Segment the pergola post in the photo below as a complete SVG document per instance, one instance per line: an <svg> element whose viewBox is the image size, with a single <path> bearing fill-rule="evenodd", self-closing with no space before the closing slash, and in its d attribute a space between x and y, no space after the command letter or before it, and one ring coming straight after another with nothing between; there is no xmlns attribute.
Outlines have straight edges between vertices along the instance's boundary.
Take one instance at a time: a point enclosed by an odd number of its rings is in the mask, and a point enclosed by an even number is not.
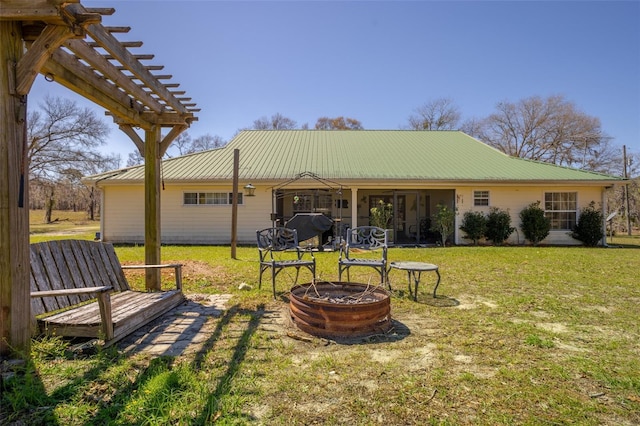
<svg viewBox="0 0 640 426"><path fill-rule="evenodd" d="M159 148L161 140L161 130L160 126L152 126L150 130L145 130L144 156L145 160L145 264L150 265L155 265L160 264L161 254L161 229L160 225L161 217L160 201L161 169L161 157ZM157 268L148 268L146 271L146 289L149 291L157 291L161 290L161 271Z"/></svg>
<svg viewBox="0 0 640 426"><path fill-rule="evenodd" d="M23 42L20 22L0 21L0 356L14 351L28 358L30 346L30 299L29 232L28 225L29 219L28 172L25 160L26 96L19 96L16 90L16 67L23 54Z"/></svg>
<svg viewBox="0 0 640 426"><path fill-rule="evenodd" d="M76 0L14 0L2 2L0 9L0 356L13 350L25 356L29 355L31 324L29 228L28 167L26 160L26 97L37 75L41 74L105 108L132 138L146 159L145 174L146 178L145 195L147 219L145 227L145 259L147 264L160 264L160 160L170 143L195 120L195 103L186 103L190 98L176 96L185 92L169 90L179 85L160 82L172 76L152 74L153 67L146 65L112 34L123 29L110 29L102 25L102 16L114 13L112 8L85 8ZM160 271L154 271L146 276L147 289L160 289ZM146 144L136 135L131 127L144 127ZM173 127L165 139L160 141L161 127Z"/></svg>

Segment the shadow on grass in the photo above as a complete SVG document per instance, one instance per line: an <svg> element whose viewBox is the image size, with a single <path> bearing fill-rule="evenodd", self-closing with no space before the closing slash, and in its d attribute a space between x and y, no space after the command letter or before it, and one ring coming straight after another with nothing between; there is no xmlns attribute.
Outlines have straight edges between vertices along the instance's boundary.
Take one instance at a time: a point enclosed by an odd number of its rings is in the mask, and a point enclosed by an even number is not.
<svg viewBox="0 0 640 426"><path fill-rule="evenodd" d="M208 396L205 408L201 411L199 416L194 420L192 424L199 425L211 424L215 422L220 414L220 402L230 391L233 379L236 375L245 357L251 338L255 333L265 313L264 305L259 305L255 311L239 309L237 305L227 311L219 323L211 337L207 341L193 363L195 369L200 369L206 356L220 337L225 326L229 324L234 316L241 315L250 315L250 319L246 328L238 340L228 365L227 369L223 375L219 377L217 385L214 391ZM244 420L254 420L250 415L244 415Z"/></svg>
<svg viewBox="0 0 640 426"><path fill-rule="evenodd" d="M420 298L419 296L417 303L420 303L432 306L439 307L452 307L459 306L460 302L456 299L445 296L439 296L435 297L430 296Z"/></svg>
<svg viewBox="0 0 640 426"><path fill-rule="evenodd" d="M77 353L68 352L64 357L40 361L30 360L18 368L11 380L3 379L1 385L2 394L0 398L0 424L36 424L57 425L67 423L61 419L66 416L74 419L72 423L88 425L113 423L136 424L146 418L145 410L163 411L162 398L180 390L181 383L180 370L175 356L157 355L147 362L144 358L131 358L130 354L117 351L114 346L80 360ZM219 414L221 401L230 393L235 378L244 360L251 340L265 314L264 306L260 305L254 310L241 309L236 305L216 315L217 320L214 328L209 332L204 326L208 318L198 318L191 322L185 336L196 337L201 330L207 337L204 342L197 341L192 343L202 343L188 367L193 372L204 371L207 367L208 356L215 353L217 344L228 340L226 336L240 329L232 327L232 322L241 325L242 334L224 349L233 351L225 365L227 369L219 374L212 374L210 379L217 381L216 388L203 396L203 403L188 424L211 424ZM69 373L69 379L51 391L45 385L47 375L43 363L60 364L68 363L67 368L85 372L76 375ZM234 419L249 421L249 415L235 412ZM132 413L130 406L142 405L140 414ZM152 339L142 339L139 343L146 346L153 345ZM165 330L155 330L154 335L162 334L167 328L161 319L159 324L164 324ZM149 386L151 382L162 383L160 388ZM174 351L183 347L171 346ZM92 364L79 364L84 361ZM173 422L179 419L166 419ZM76 409L78 414L71 414Z"/></svg>
<svg viewBox="0 0 640 426"><path fill-rule="evenodd" d="M77 394L87 384L97 379L101 374L115 363L120 356L116 354L114 349L94 355L95 365L81 374L58 387L52 393L48 393L34 359L30 357L22 367L16 370L14 375L8 380L3 379L0 384L0 424L28 425L32 424L55 425L61 424L55 412L56 408ZM40 363L48 362L57 363L66 361L73 362L84 355L69 351L65 351L63 358L48 359L40 360ZM110 355L115 353L115 357ZM122 392L127 392L123 388Z"/></svg>

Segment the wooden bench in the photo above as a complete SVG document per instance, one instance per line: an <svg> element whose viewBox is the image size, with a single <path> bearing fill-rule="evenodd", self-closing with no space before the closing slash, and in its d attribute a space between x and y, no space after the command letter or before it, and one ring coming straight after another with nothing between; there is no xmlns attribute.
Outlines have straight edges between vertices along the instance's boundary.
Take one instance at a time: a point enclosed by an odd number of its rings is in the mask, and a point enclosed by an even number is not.
<svg viewBox="0 0 640 426"><path fill-rule="evenodd" d="M113 246L107 243L84 240L60 240L30 244L31 275L30 280L32 314L35 332L63 336L96 338L104 340L105 347L112 344L183 302L181 275L182 264L121 266ZM132 291L122 270L134 268L174 268L176 289L158 292Z"/></svg>

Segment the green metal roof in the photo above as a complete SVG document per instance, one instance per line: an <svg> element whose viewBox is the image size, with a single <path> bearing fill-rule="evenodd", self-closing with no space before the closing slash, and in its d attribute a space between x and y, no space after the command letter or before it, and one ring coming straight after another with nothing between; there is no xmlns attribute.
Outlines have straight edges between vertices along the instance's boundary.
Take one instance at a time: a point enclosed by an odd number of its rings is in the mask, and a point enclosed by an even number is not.
<svg viewBox="0 0 640 426"><path fill-rule="evenodd" d="M240 161L239 178L245 181L267 181L292 179L305 171L323 178L339 181L352 180L403 180L503 182L570 181L597 182L618 181L622 178L511 157L459 131L361 130L356 131L318 130L248 130L240 133L226 147L165 160L162 167L163 180L170 181L231 180L233 175L233 151L238 148ZM92 176L86 180L131 181L143 181L144 167L137 167Z"/></svg>

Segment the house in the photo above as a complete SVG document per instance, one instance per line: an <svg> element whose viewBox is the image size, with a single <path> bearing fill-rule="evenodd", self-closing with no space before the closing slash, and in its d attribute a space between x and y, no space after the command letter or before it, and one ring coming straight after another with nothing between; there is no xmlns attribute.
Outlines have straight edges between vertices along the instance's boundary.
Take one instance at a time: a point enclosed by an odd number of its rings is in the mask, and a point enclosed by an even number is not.
<svg viewBox="0 0 640 426"><path fill-rule="evenodd" d="M445 205L458 211L453 239L454 244L470 244L458 227L465 211L488 211L492 206L510 212L513 227L519 228L519 212L533 202L539 201L552 222L552 230L542 244L581 244L567 234L578 219L581 209L593 202L607 214L605 191L612 186L624 182L622 178L510 157L459 131L360 130L356 131L286 130L248 130L240 133L224 147L212 150L164 160L162 164L161 223L162 244L230 244L232 236L232 212L237 211L237 244L255 244L255 231L276 224L286 224L294 217L310 220L316 215L321 214L332 219L330 230L316 230L323 243L329 242L350 227L369 224L369 210L381 201L393 205L393 219L389 225L396 245L430 243L429 221L440 205ZM86 181L102 189L101 234L103 240L118 243L144 243L144 167L138 166L91 176ZM518 229L507 241L511 244L525 244L523 233ZM233 195L234 176L237 176L238 198L234 210ZM238 166L234 168L234 152L238 155Z"/></svg>

